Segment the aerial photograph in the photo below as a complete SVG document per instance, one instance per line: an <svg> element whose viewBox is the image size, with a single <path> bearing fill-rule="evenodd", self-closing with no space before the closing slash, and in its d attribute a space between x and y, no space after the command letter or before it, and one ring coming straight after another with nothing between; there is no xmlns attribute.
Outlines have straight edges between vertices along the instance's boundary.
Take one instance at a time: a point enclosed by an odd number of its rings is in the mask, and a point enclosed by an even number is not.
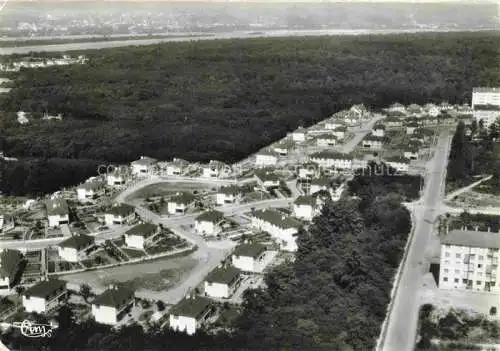
<svg viewBox="0 0 500 351"><path fill-rule="evenodd" d="M357 1L295 0L0 0L0 351L452 351L467 350L500 351L500 3L494 0L363 0Z"/></svg>

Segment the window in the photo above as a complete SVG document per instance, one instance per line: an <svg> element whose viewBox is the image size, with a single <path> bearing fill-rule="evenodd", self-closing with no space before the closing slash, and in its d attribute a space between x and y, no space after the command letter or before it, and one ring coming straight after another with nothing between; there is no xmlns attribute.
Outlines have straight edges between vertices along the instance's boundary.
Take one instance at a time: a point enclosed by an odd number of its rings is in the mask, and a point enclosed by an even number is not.
<svg viewBox="0 0 500 351"><path fill-rule="evenodd" d="M477 267L478 268L482 268L482 264L478 264Z"/></svg>
<svg viewBox="0 0 500 351"><path fill-rule="evenodd" d="M480 255L478 257L479 260L484 260L484 256Z"/></svg>
<svg viewBox="0 0 500 351"><path fill-rule="evenodd" d="M444 273L449 273L449 269L444 269Z"/></svg>
<svg viewBox="0 0 500 351"><path fill-rule="evenodd" d="M448 277L444 277L443 280L445 282L449 281L448 280Z"/></svg>
<svg viewBox="0 0 500 351"><path fill-rule="evenodd" d="M465 284L467 284L467 279L462 279L462 283Z"/></svg>
<svg viewBox="0 0 500 351"><path fill-rule="evenodd" d="M445 255L445 257L450 257L450 253L448 252L446 252Z"/></svg>
<svg viewBox="0 0 500 351"><path fill-rule="evenodd" d="M459 283L459 279L457 278L455 278L454 281L455 283Z"/></svg>
<svg viewBox="0 0 500 351"><path fill-rule="evenodd" d="M471 259L475 259L475 254L470 254L469 257Z"/></svg>
<svg viewBox="0 0 500 351"><path fill-rule="evenodd" d="M482 281L476 281L476 285L481 285L482 283Z"/></svg>
<svg viewBox="0 0 500 351"><path fill-rule="evenodd" d="M460 252L459 254L458 252L456 255L456 258L460 258L461 256Z"/></svg>

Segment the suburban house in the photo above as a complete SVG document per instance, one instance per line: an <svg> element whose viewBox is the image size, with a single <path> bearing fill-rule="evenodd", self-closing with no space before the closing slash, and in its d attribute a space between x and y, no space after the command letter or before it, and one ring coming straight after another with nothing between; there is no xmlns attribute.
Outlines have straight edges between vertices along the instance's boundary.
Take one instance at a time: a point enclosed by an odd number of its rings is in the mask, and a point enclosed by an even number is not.
<svg viewBox="0 0 500 351"><path fill-rule="evenodd" d="M357 125L361 123L361 117L358 115L354 113L347 113L344 118L344 120L345 124L349 126L353 126Z"/></svg>
<svg viewBox="0 0 500 351"><path fill-rule="evenodd" d="M424 109L428 115L435 117L438 116L441 112L441 110L434 104L429 103L424 106Z"/></svg>
<svg viewBox="0 0 500 351"><path fill-rule="evenodd" d="M307 137L307 131L305 128L299 127L298 129L291 133L291 137L292 141L297 142L305 142Z"/></svg>
<svg viewBox="0 0 500 351"><path fill-rule="evenodd" d="M365 117L365 116L368 112L368 111L364 105L365 104L354 104L349 110L350 113L355 115L361 118Z"/></svg>
<svg viewBox="0 0 500 351"><path fill-rule="evenodd" d="M277 164L278 160L278 156L275 152L267 150L260 150L256 155L256 166L266 167L267 166L274 166Z"/></svg>
<svg viewBox="0 0 500 351"><path fill-rule="evenodd" d="M406 108L405 106L401 104L396 102L387 108L387 111L392 112L397 112L404 113L406 112Z"/></svg>
<svg viewBox="0 0 500 351"><path fill-rule="evenodd" d="M342 126L338 127L332 131L332 135L333 135L339 140L344 139L346 135L347 129L345 126Z"/></svg>
<svg viewBox="0 0 500 351"><path fill-rule="evenodd" d="M420 115L422 112L422 107L420 105L414 104L412 104L407 107L407 112L412 115Z"/></svg>
<svg viewBox="0 0 500 351"><path fill-rule="evenodd" d="M329 120L325 122L325 129L330 130L334 130L340 127L343 127L344 125L343 121L336 119L329 119Z"/></svg>
<svg viewBox="0 0 500 351"><path fill-rule="evenodd" d="M322 152L315 153L310 156L311 161L317 163L319 166L327 168L346 169L351 169L352 167L353 159L351 155L334 152L326 151L320 151Z"/></svg>
<svg viewBox="0 0 500 351"><path fill-rule="evenodd" d="M196 232L203 235L215 235L219 234L222 230L222 225L224 221L224 215L222 212L214 210L210 210L203 213L196 217L194 227Z"/></svg>
<svg viewBox="0 0 500 351"><path fill-rule="evenodd" d="M337 137L331 134L322 134L316 137L316 142L317 146L325 147L329 146L333 146L337 144Z"/></svg>
<svg viewBox="0 0 500 351"><path fill-rule="evenodd" d="M417 148L409 147L405 149L403 155L406 159L413 160L418 160L419 158L419 149Z"/></svg>
<svg viewBox="0 0 500 351"><path fill-rule="evenodd" d="M400 118L396 117L388 117L384 120L384 124L389 128L399 128L403 126L403 122Z"/></svg>
<svg viewBox="0 0 500 351"><path fill-rule="evenodd" d="M249 244L247 243L241 245L236 248L232 255L232 262L233 266L240 270L244 272L261 272L263 268L262 263L264 257L267 250L266 246L256 243Z"/></svg>
<svg viewBox="0 0 500 351"><path fill-rule="evenodd" d="M77 235L73 235L57 244L58 253L62 260L69 262L77 262L86 257L87 250L94 246L95 240L93 236L82 234Z"/></svg>
<svg viewBox="0 0 500 351"><path fill-rule="evenodd" d="M48 227L57 227L63 224L69 224L69 208L66 200L59 198L54 199L50 199L46 201L46 207L48 223Z"/></svg>
<svg viewBox="0 0 500 351"><path fill-rule="evenodd" d="M122 169L124 168L119 168L113 172L106 174L106 181L107 185L112 187L115 186L121 186L125 184L126 177L125 179L126 172Z"/></svg>
<svg viewBox="0 0 500 351"><path fill-rule="evenodd" d="M332 183L333 183L332 179L324 177L319 177L321 178L316 178L312 179L310 183L309 194L312 195L322 190L330 192L332 189Z"/></svg>
<svg viewBox="0 0 500 351"><path fill-rule="evenodd" d="M132 221L135 219L135 209L133 206L123 203L115 204L108 209L104 216L105 220L105 224L109 226L118 225L122 225Z"/></svg>
<svg viewBox="0 0 500 351"><path fill-rule="evenodd" d="M52 310L56 308L66 300L67 294L66 282L58 279L51 279L42 281L27 289L22 296L22 303L27 313L39 313L41 314Z"/></svg>
<svg viewBox="0 0 500 351"><path fill-rule="evenodd" d="M132 162L131 165L132 174L138 176L143 176L152 173L157 163L156 159L145 156L141 156L140 159Z"/></svg>
<svg viewBox="0 0 500 351"><path fill-rule="evenodd" d="M409 167L410 163L408 159L404 157L398 156L392 156L394 157L389 157L385 158L385 163L399 172L403 172L405 173L409 171Z"/></svg>
<svg viewBox="0 0 500 351"><path fill-rule="evenodd" d="M405 124L406 130L406 134L408 135L412 135L414 132L419 126L419 124L415 122L412 122Z"/></svg>
<svg viewBox="0 0 500 351"><path fill-rule="evenodd" d="M204 292L206 296L217 298L230 298L234 293L240 284L242 279L240 270L234 267L231 266L227 267L218 267L214 270L205 278L204 285Z"/></svg>
<svg viewBox="0 0 500 351"><path fill-rule="evenodd" d="M91 306L91 312L96 322L108 325L116 325L120 320L135 304L135 292L129 289L121 287L111 287L95 298Z"/></svg>
<svg viewBox="0 0 500 351"><path fill-rule="evenodd" d="M253 212L251 216L251 225L255 228L267 232L278 241L282 250L293 252L297 250L296 238L295 237L301 224L292 218L274 210L265 209L263 210L258 210Z"/></svg>
<svg viewBox="0 0 500 351"><path fill-rule="evenodd" d="M273 151L280 156L287 156L289 152L289 150L293 148L294 144L293 141L289 140L285 140L275 144L273 148Z"/></svg>
<svg viewBox="0 0 500 351"><path fill-rule="evenodd" d="M189 335L192 335L204 325L212 311L212 304L210 300L204 297L189 295L171 309L169 317L169 324L170 328L176 331L184 332Z"/></svg>
<svg viewBox="0 0 500 351"><path fill-rule="evenodd" d="M500 292L500 282L498 278L500 276L499 259L500 242L498 233L490 232L452 230L441 239L440 273L439 276L439 288L444 289L471 290L498 293Z"/></svg>
<svg viewBox="0 0 500 351"><path fill-rule="evenodd" d="M280 185L280 177L273 172L272 170L264 169L257 172L256 171L254 175L259 185L260 186L265 189L278 188Z"/></svg>
<svg viewBox="0 0 500 351"><path fill-rule="evenodd" d="M448 111L453 109L454 108L453 105L449 104L449 103L445 101L441 103L438 107L441 111Z"/></svg>
<svg viewBox="0 0 500 351"><path fill-rule="evenodd" d="M217 191L216 198L216 203L217 205L221 205L232 204L237 202L241 199L242 193L240 187L233 185L229 185L231 186L222 187Z"/></svg>
<svg viewBox="0 0 500 351"><path fill-rule="evenodd" d="M293 213L296 218L302 219L308 221L312 221L313 217L315 217L319 212L320 208L318 205L315 197L308 195L304 196L300 196L294 201L293 208Z"/></svg>
<svg viewBox="0 0 500 351"><path fill-rule="evenodd" d="M214 160L211 160L209 163L203 166L202 176L206 178L218 178L225 171L229 169L227 165L222 162Z"/></svg>
<svg viewBox="0 0 500 351"><path fill-rule="evenodd" d="M124 234L125 238L125 242L127 246L131 248L143 250L145 248L146 244L150 243L152 238L159 232L159 226L149 223L140 223L131 228Z"/></svg>
<svg viewBox="0 0 500 351"><path fill-rule="evenodd" d="M309 162L300 165L298 171L298 175L297 175L299 179L310 179L314 177L317 177L321 173L317 163Z"/></svg>
<svg viewBox="0 0 500 351"><path fill-rule="evenodd" d="M188 162L182 159L176 158L174 158L172 162L168 163L166 167L166 172L167 176L181 176L185 169L189 166Z"/></svg>
<svg viewBox="0 0 500 351"><path fill-rule="evenodd" d="M2 249L0 252L0 289L5 289L9 290L15 286L18 276L23 272L20 272L21 267L23 260L23 256L20 251L16 250L6 249Z"/></svg>
<svg viewBox="0 0 500 351"><path fill-rule="evenodd" d="M82 202L91 201L97 197L99 192L103 189L103 183L99 181L92 180L84 183L78 186L76 190L77 192L77 199Z"/></svg>
<svg viewBox="0 0 500 351"><path fill-rule="evenodd" d="M372 135L378 137L384 137L385 135L385 129L386 129L384 125L379 123L379 124L374 125L374 126L372 129Z"/></svg>
<svg viewBox="0 0 500 351"><path fill-rule="evenodd" d="M167 212L170 214L184 214L189 208L193 207L195 200L195 196L190 193L184 192L179 192L174 196L169 199L167 203Z"/></svg>
<svg viewBox="0 0 500 351"><path fill-rule="evenodd" d="M378 150L383 148L384 144L386 141L386 137L382 137L376 136L369 134L362 141L362 146L363 148L374 149Z"/></svg>
<svg viewBox="0 0 500 351"><path fill-rule="evenodd" d="M15 228L15 222L12 216L0 214L0 232L6 232L10 230Z"/></svg>

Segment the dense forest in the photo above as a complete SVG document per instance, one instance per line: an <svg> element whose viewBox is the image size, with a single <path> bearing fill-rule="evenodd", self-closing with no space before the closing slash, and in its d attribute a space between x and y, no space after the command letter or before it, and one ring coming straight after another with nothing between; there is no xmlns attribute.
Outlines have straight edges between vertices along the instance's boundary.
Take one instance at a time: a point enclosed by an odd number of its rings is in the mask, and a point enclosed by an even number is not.
<svg viewBox="0 0 500 351"><path fill-rule="evenodd" d="M497 141L499 137L499 128L497 124L493 124L488 130L475 122L470 126L470 135L467 135L466 128L462 121L458 125L452 140L447 171L447 186L448 190L454 189L469 185L475 181L475 176L488 175L493 175L492 179L489 183L490 191L494 193L499 193L500 189L500 149Z"/></svg>
<svg viewBox="0 0 500 351"><path fill-rule="evenodd" d="M264 290L247 290L244 297L243 312L234 325L234 333L212 335L200 333L192 337L153 327L146 335L139 326L131 326L112 333L109 328L90 322L79 324L75 323L68 308L59 313L58 322L62 328L51 339L30 339L24 337L14 330L2 336L2 341L13 349L47 346L46 351L65 350L180 350L228 351L233 350L251 351L306 350L337 351L356 350L363 351L373 349L390 300L391 282L401 258L411 226L410 214L400 203L408 195L398 192L409 180L400 181L402 177L393 177L393 182L400 186L388 188L386 182L372 176L374 190L367 189L372 185L355 180L349 185L351 193L359 193L359 199L347 198L335 203L328 201L308 231L302 230L298 237L298 250L295 261L282 264L266 274L265 279L268 288ZM419 177L415 177L414 183L419 183Z"/></svg>
<svg viewBox="0 0 500 351"><path fill-rule="evenodd" d="M119 48L74 53L87 55L90 59L87 65L62 66L39 69L24 69L12 77L16 79L14 89L0 101L0 145L8 155L25 158L53 158L86 160L71 165L80 176L75 183L87 176L87 160L107 160L111 162L128 162L143 154L165 160L174 156L196 161L216 159L230 163L244 157L301 125L307 126L353 104L362 103L374 109L386 106L397 101L406 104L448 101L452 103L469 102L473 86L496 86L500 85L499 58L500 35L494 32L477 33L441 33L331 37L276 38L190 42ZM35 120L25 126L17 124L15 114L20 109L39 116L46 111L52 114L62 113L65 117L62 122ZM52 167L52 180L46 184L63 184L69 175ZM31 192L35 190L28 186L2 190L9 193ZM24 168L24 178L29 178L32 167L30 161ZM56 163L66 169L60 161Z"/></svg>

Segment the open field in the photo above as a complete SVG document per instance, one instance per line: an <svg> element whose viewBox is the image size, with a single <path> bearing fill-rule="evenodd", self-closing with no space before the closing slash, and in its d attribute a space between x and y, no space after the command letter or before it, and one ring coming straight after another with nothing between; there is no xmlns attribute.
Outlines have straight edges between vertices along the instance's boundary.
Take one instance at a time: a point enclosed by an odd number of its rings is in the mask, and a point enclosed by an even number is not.
<svg viewBox="0 0 500 351"><path fill-rule="evenodd" d="M490 193L481 193L470 190L457 196L451 201L447 201L446 204L453 207L460 207L471 208L471 209L479 207L500 207L500 196Z"/></svg>
<svg viewBox="0 0 500 351"><path fill-rule="evenodd" d="M80 284L87 284L96 289L105 289L108 285L118 283L126 285L139 291L142 290L159 291L171 288L179 282L192 269L196 266L197 260L187 256L168 259L161 259L149 262L138 264L121 266L98 271L87 272L68 275L61 275L60 277L68 282Z"/></svg>
<svg viewBox="0 0 500 351"><path fill-rule="evenodd" d="M155 196L159 196L172 195L178 192L190 192L192 193L197 190L205 190L210 191L211 187L205 184L199 183L170 183L166 182L164 183L159 183L150 185L140 189L127 197L127 200L139 199L143 199Z"/></svg>

